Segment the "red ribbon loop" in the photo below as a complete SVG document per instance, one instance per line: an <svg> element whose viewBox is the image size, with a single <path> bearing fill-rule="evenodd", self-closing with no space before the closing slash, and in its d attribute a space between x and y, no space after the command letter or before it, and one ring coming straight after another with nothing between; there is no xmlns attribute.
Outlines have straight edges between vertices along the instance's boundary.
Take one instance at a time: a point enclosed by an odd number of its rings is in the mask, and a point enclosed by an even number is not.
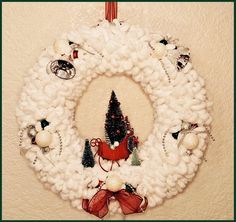
<svg viewBox="0 0 236 222"><path fill-rule="evenodd" d="M94 138L90 141L90 145L93 147L99 146L99 145L102 141L100 138L96 138L98 139Z"/></svg>
<svg viewBox="0 0 236 222"><path fill-rule="evenodd" d="M147 207L148 203L148 201L146 197L143 198L136 194L127 192L125 189L123 189L119 191L114 193L110 191L103 189L101 189L94 195L90 201L87 199L83 199L83 201L82 205L83 209L89 213L94 215L100 218L103 218L108 212L108 207L110 199L112 196L119 202L122 212L126 215L136 213L141 213L145 211ZM143 205L141 205L143 201L144 199L144 201Z"/></svg>
<svg viewBox="0 0 236 222"><path fill-rule="evenodd" d="M117 2L106 2L105 5L105 19L109 21L110 22L112 22L114 18L115 20L117 17Z"/></svg>

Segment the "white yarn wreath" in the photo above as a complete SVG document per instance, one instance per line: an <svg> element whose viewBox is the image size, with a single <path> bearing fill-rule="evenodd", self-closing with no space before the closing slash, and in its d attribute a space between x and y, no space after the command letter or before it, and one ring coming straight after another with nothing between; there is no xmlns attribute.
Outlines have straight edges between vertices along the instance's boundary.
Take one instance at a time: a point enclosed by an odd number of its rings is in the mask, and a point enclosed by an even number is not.
<svg viewBox="0 0 236 222"><path fill-rule="evenodd" d="M111 23L105 20L95 27L83 27L78 30L63 35L54 45L49 47L44 50L38 61L25 78L25 83L20 98L16 114L20 129L19 135L21 139L20 147L36 172L39 179L46 187L59 194L63 200L70 200L74 207L82 209L81 202L83 198L90 199L98 191L96 187L99 180L105 181L107 174L97 164L92 168L84 168L81 163L84 146L84 138L80 138L75 125L74 114L77 102L91 81L100 75L113 76L126 75L141 85L144 91L148 94L153 106L154 114L153 132L148 136L147 140L140 144L139 151L139 156L142 161L141 166L131 166L131 156L126 160L119 160L120 167L114 165L113 172L119 175L122 180L137 188L137 194L148 197L149 207L154 207L163 203L164 199L174 196L182 191L193 178L203 158L204 152L207 146L208 136L206 131L210 126L212 119L208 111L212 104L207 98L203 80L192 67L190 61L178 69L177 61L181 53L188 51L169 36L165 36L160 33L151 33L136 26L132 26L115 20ZM80 45L77 58L72 61L76 71L74 78L68 80L64 80L47 71L50 62L63 58L68 58L72 50L69 41ZM50 124L44 128L53 135L52 141L49 147L53 148L47 153L43 153L37 144L32 144L30 139L24 129L30 125L34 125L37 131L43 131L39 120L46 119ZM178 144L183 136L180 132L178 139L173 138L172 133L180 131L181 127L186 127L186 123L193 123L198 125L190 132L198 136L198 146L189 153L183 143ZM109 204L110 213L121 212L118 203L114 201ZM163 39L167 40L168 44L157 43ZM104 166L109 165L109 161L104 161Z"/></svg>

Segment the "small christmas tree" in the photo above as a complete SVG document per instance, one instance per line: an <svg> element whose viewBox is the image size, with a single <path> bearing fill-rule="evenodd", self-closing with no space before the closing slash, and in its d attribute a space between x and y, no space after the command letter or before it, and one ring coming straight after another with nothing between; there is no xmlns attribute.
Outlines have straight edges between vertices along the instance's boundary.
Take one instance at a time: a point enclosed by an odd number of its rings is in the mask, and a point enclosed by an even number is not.
<svg viewBox="0 0 236 222"><path fill-rule="evenodd" d="M127 143L127 147L130 152L131 153L132 153L134 148L135 148L136 144L135 145L134 138L133 137L129 137Z"/></svg>
<svg viewBox="0 0 236 222"><path fill-rule="evenodd" d="M86 168L90 167L94 167L95 163L92 151L91 150L90 143L89 145L89 141L87 138L85 141L85 147L82 159L82 165Z"/></svg>
<svg viewBox="0 0 236 222"><path fill-rule="evenodd" d="M137 152L137 148L134 148L132 153L132 157L131 164L133 166L140 166L141 165L141 161L139 159Z"/></svg>
<svg viewBox="0 0 236 222"><path fill-rule="evenodd" d="M115 141L119 142L119 143L123 140L126 135L127 131L127 126L121 110L120 108L120 104L116 96L114 91L112 91L111 97L109 103L108 111L106 115L105 128L105 133L109 138L111 146L112 145L113 145Z"/></svg>

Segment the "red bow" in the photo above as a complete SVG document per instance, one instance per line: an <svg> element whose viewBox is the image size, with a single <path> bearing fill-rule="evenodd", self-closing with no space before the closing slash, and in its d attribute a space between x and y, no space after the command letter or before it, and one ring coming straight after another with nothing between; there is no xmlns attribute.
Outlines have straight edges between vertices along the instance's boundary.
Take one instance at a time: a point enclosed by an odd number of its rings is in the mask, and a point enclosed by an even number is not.
<svg viewBox="0 0 236 222"><path fill-rule="evenodd" d="M127 192L123 189L117 192L113 192L103 189L101 189L94 195L90 201L87 199L83 199L83 201L82 205L83 209L89 213L94 215L100 218L103 218L108 212L108 207L110 198L113 197L119 202L122 211L125 215L129 214L138 213L144 212L148 204L148 201L146 197L144 197L145 203L141 206L143 199L143 198L136 194Z"/></svg>

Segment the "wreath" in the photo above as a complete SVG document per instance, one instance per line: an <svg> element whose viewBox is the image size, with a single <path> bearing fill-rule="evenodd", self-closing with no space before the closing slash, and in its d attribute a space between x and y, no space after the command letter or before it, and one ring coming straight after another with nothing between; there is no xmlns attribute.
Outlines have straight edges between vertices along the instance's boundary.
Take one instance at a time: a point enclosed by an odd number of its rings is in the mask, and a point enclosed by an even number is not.
<svg viewBox="0 0 236 222"><path fill-rule="evenodd" d="M124 214L139 213L145 211L147 207L153 207L162 204L164 200L172 197L182 192L189 182L193 179L204 156L210 134L210 126L212 119L208 111L212 104L207 98L203 80L192 67L189 49L183 46L175 39L168 35L150 32L139 27L115 19L109 23L106 19L95 26L82 28L63 35L43 51L36 64L25 78L25 83L20 98L16 114L19 125L20 151L29 161L30 166L35 170L38 178L46 187L59 194L63 200L70 200L73 207L84 210L102 219L108 212L112 214L119 212ZM103 75L111 77L125 75L138 83L149 97L154 111L154 120L152 132L145 141L139 141L131 122L126 115L122 113L122 106L116 93L112 90L104 127L104 138L94 138L91 131L91 138L81 138L75 125L75 106L92 80Z"/></svg>

